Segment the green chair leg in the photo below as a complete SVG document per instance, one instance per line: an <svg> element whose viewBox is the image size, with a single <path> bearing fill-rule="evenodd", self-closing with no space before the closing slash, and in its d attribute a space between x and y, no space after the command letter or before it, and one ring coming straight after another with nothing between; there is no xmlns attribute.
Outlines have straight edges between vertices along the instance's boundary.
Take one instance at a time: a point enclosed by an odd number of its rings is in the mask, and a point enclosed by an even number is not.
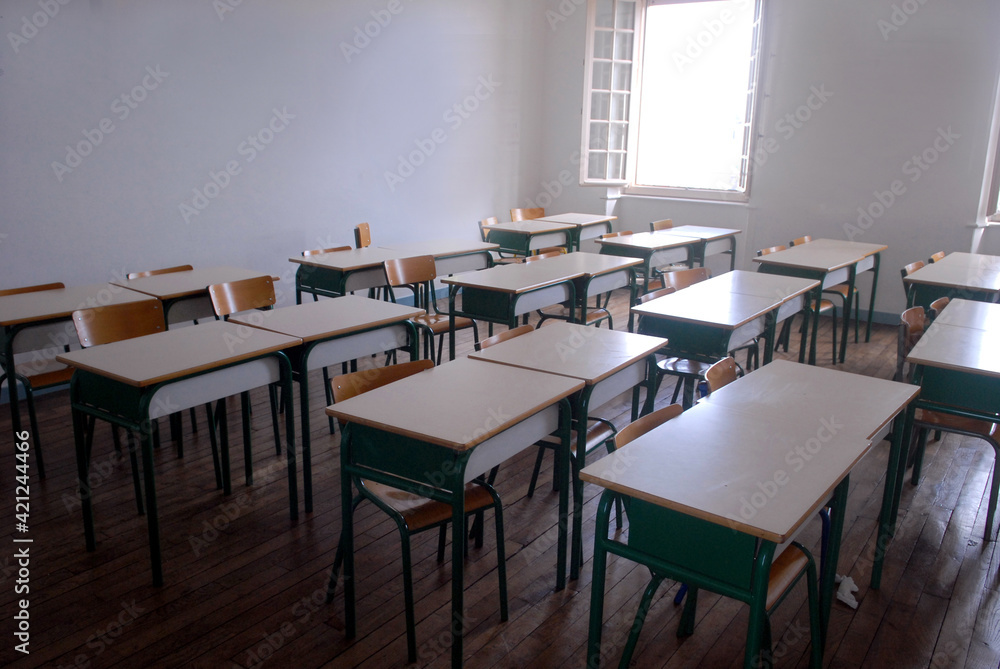
<svg viewBox="0 0 1000 669"><path fill-rule="evenodd" d="M623 669L628 667L637 644L638 638L649 610L653 596L665 577L654 573L642 596L636 615L630 630L628 638L621 657L619 667Z"/></svg>

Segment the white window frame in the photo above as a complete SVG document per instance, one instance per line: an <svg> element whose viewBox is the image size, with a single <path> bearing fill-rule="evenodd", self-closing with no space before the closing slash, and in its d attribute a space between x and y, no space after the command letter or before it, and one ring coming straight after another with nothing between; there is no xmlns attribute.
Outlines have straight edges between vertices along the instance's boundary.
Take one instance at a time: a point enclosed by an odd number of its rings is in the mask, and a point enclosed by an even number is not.
<svg viewBox="0 0 1000 669"><path fill-rule="evenodd" d="M764 44L764 14L765 0L747 0L754 3L757 23L757 49L752 70L754 98L750 101L750 131L745 135L743 189L739 191L639 185L634 184L637 157L639 99L641 95L642 63L645 13L648 5L697 2L705 0L636 0L635 20L631 61L632 75L628 95L627 136L624 178L599 178L589 176L591 155L590 142L592 119L594 48L596 25L597 0L588 0L587 30L582 128L581 135L581 162L580 185L604 186L615 190L616 194L745 203L749 201L752 176L752 160L754 145L759 135L757 126L762 97L761 86L763 81L762 66L766 50ZM613 0L612 14L617 16L618 0ZM622 29L615 25L615 31Z"/></svg>

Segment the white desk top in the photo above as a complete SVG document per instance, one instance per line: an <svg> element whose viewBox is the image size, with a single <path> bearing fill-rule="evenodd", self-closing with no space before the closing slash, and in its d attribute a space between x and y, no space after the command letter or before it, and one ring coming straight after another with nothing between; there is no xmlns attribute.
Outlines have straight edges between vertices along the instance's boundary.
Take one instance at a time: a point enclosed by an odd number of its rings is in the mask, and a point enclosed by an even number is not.
<svg viewBox="0 0 1000 669"><path fill-rule="evenodd" d="M197 268L191 270L169 273L113 282L118 285L165 300L207 293L207 289L209 285L263 276L270 276L269 274L235 267L221 266L217 267Z"/></svg>
<svg viewBox="0 0 1000 669"><path fill-rule="evenodd" d="M963 300L952 300L919 340L907 357L907 362L986 376L1000 377L1000 347L996 346L997 329L981 329L963 323L982 324L990 321L995 322L1000 312L1000 305L980 303L982 307L962 306Z"/></svg>
<svg viewBox="0 0 1000 669"><path fill-rule="evenodd" d="M112 284L105 283L80 286L18 294L0 297L0 326L10 326L60 318L70 318L74 310L153 299L150 296Z"/></svg>
<svg viewBox="0 0 1000 669"><path fill-rule="evenodd" d="M742 231L738 229L719 228L707 226L685 225L671 228L658 232L679 236L691 237L709 241L734 236Z"/></svg>
<svg viewBox="0 0 1000 669"><path fill-rule="evenodd" d="M618 218L613 215L606 215L579 213L566 213L562 214L548 215L533 220L544 221L572 225L578 227L585 227L613 221Z"/></svg>
<svg viewBox="0 0 1000 669"><path fill-rule="evenodd" d="M798 245L785 250L753 258L753 262L829 272L858 263L865 258L887 249L887 245L870 243L854 242L844 240L818 239L809 243Z"/></svg>
<svg viewBox="0 0 1000 669"><path fill-rule="evenodd" d="M1000 332L1000 305L973 300L957 299L952 299L944 310L934 321L943 325L948 325Z"/></svg>
<svg viewBox="0 0 1000 669"><path fill-rule="evenodd" d="M735 329L770 312L783 302L775 298L738 294L713 288L701 288L699 283L685 289L636 306L631 309L632 313L641 316L665 319L676 321L711 325L729 329Z"/></svg>
<svg viewBox="0 0 1000 669"><path fill-rule="evenodd" d="M531 262L498 266L488 269L440 279L445 284L517 294L565 281L588 276L595 276L619 270L640 263L638 259L618 258L591 253L576 252Z"/></svg>
<svg viewBox="0 0 1000 669"><path fill-rule="evenodd" d="M692 245L695 239L700 239L697 237L671 234L672 230L653 232L642 232L629 235L622 235L605 239L595 239L596 242L603 245L630 248L651 251Z"/></svg>
<svg viewBox="0 0 1000 669"><path fill-rule="evenodd" d="M700 286L704 289L708 287L737 294L771 298L784 302L816 288L820 281L812 279L739 270L734 270L711 278L690 287Z"/></svg>
<svg viewBox="0 0 1000 669"><path fill-rule="evenodd" d="M326 413L339 419L372 427L457 450L470 449L530 416L581 389L584 382L566 377L465 358L460 358L327 407Z"/></svg>
<svg viewBox="0 0 1000 669"><path fill-rule="evenodd" d="M1000 256L995 256L955 252L948 255L940 261L927 265L903 278L904 283L913 283L942 286L959 289L969 288L996 292L1000 291Z"/></svg>
<svg viewBox="0 0 1000 669"><path fill-rule="evenodd" d="M441 239L439 240L429 240L386 245L382 247L388 249L404 253L406 257L429 255L439 258L448 256L491 251L499 248L498 244L484 242L477 240L472 241L460 239Z"/></svg>
<svg viewBox="0 0 1000 669"><path fill-rule="evenodd" d="M357 331L403 321L426 312L419 308L352 295L347 295L333 299L327 299L263 311L255 311L231 317L230 322L242 324L295 337L305 342L345 335Z"/></svg>
<svg viewBox="0 0 1000 669"><path fill-rule="evenodd" d="M166 331L57 355L57 360L67 365L107 377L132 386L145 387L165 381L176 379L231 363L252 358L300 344L300 339L225 321L213 321L195 326Z"/></svg>
<svg viewBox="0 0 1000 669"><path fill-rule="evenodd" d="M777 543L787 541L810 515L828 500L837 485L872 446L866 434L892 419L920 389L912 386L777 360L716 392L721 400L725 391L727 402L713 401L701 403L608 456L584 468L580 478L613 490ZM864 415L851 414L857 402L841 403L845 396L849 399L866 396ZM839 383L830 386L826 374L841 375L850 392L844 394ZM783 388L776 380L786 373L799 380ZM807 395L799 393L803 383L816 390ZM883 384L891 384L891 393L885 393Z"/></svg>
<svg viewBox="0 0 1000 669"><path fill-rule="evenodd" d="M470 358L571 377L593 385L652 353L667 344L666 339L562 322L557 322L480 351L468 354Z"/></svg>
<svg viewBox="0 0 1000 669"><path fill-rule="evenodd" d="M572 224L562 223L544 219L527 219L527 220L497 223L484 228L489 231L496 230L530 235L573 230L577 228L578 224Z"/></svg>

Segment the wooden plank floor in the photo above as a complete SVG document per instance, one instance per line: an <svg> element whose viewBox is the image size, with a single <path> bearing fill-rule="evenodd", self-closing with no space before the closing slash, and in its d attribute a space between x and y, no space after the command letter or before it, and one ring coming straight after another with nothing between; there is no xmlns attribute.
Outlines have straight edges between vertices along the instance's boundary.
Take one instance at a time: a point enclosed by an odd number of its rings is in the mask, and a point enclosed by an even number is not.
<svg viewBox="0 0 1000 669"><path fill-rule="evenodd" d="M265 392L254 393L255 485L244 487L237 410L230 409L234 488L229 498L216 491L202 411L197 434L184 416L185 458L166 443L156 455L166 585L151 587L145 519L136 515L128 460L113 453L107 426L99 426L92 459L98 543L96 552L86 553L78 501L67 392L52 393L39 399L40 429L49 474L45 482L31 477L29 594L15 594L19 568L13 555L15 462L7 435L0 450L2 540L0 605L5 613L0 665L23 667L392 667L406 665L399 544L395 527L369 503L357 511L359 620L356 640L344 639L342 589L330 606L322 601L340 530L338 435L328 435L318 373L312 385L315 512L292 524L288 517L284 460L275 456ZM981 441L950 435L929 445L921 485L905 485L898 531L889 549L881 591L870 591L868 584L888 443L880 444L853 472L839 572L849 574L859 586L857 611L835 602L824 664L833 667L997 667L1000 662L1000 598L996 544L982 539L994 453ZM467 667L548 667L585 665L594 521L599 488L586 485L585 564L579 580L554 593L556 494L551 491L551 461L547 459L538 493L531 499L526 494L535 451L531 448L501 467L497 488L504 501L511 617L499 622L494 536L488 522L484 549L469 551L466 588ZM681 640L674 636L680 609L671 602L678 586L670 581L657 594L637 649L635 667L733 667L741 665L747 610L742 604L703 592L695 635ZM450 565L436 563L436 533L416 536L413 548L419 662L420 667L445 667L449 664ZM642 567L611 557L606 598L605 649L609 667L616 663L648 574ZM808 666L808 628L802 584L776 613L773 623L777 666ZM890 379L894 366L896 329L877 325L870 343L850 344L845 370ZM14 652L12 616L18 599L30 599L30 656ZM628 419L625 397L600 412L621 425ZM619 329L626 323L624 297L616 294L613 304ZM817 522L803 536L819 555ZM0 434L11 435L9 411L0 410ZM459 355L471 351L471 333L460 338ZM657 403L669 402L670 384L664 384ZM820 364L829 366L829 348L820 349ZM820 342L830 341L828 323Z"/></svg>

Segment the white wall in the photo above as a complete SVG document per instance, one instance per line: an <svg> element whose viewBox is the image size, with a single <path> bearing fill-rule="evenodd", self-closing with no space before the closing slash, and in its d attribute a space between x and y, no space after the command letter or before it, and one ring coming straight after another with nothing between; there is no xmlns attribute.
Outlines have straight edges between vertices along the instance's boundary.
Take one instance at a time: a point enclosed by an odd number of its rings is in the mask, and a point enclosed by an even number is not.
<svg viewBox="0 0 1000 669"><path fill-rule="evenodd" d="M241 265L281 275L286 300L292 286L290 257L311 246L350 244L355 223L370 221L375 243L433 237L477 238L475 220L535 201L553 211L604 211L604 190L577 186L585 22L584 0L372 0L341 2L318 0L244 0L220 16L217 8L238 0L3 0L0 55L0 286L61 280L69 284L110 280L119 273L180 263ZM779 146L755 171L748 205L645 199L625 199L616 205L620 228L643 229L653 219L741 228L739 267L748 268L752 250L805 234L845 238L859 214L897 179L906 191L856 239L888 243L877 311L896 314L904 302L896 268L937 250L968 250L980 192L992 103L1000 65L1000 3L990 0L843 0L834 2L769 1L767 63L759 129ZM178 209L233 160L240 172L188 222ZM73 171L57 176L52 167L106 119L115 127ZM776 124L806 102L813 87L824 87L833 94L791 137ZM914 183L906 161L932 147L939 130L950 127L958 137ZM384 178L433 134L444 142L392 190ZM294 117L251 162L246 138L267 129L276 108ZM147 66L168 73L125 118L121 98L147 79ZM341 49L367 27L375 35L348 59ZM910 8L898 30L883 33L878 21L892 26L893 6ZM478 108L464 119L445 113L467 99ZM492 92L481 86L481 76L499 83ZM378 27L372 12L392 21ZM24 29L33 18L43 28Z"/></svg>
<svg viewBox="0 0 1000 669"><path fill-rule="evenodd" d="M784 243L801 234L887 244L875 311L898 315L905 303L897 268L937 251L969 251L977 214L995 89L1000 71L1000 3L988 0L841 0L837 2L768 1L766 66L759 130L774 141L753 171L750 203L738 205L702 202L630 198L618 201L619 229L645 230L649 221L669 217L681 223L741 228L739 267L750 268L754 249ZM548 130L542 181L553 179L570 153L578 150L582 77L566 74L579 69L584 50L585 8L569 11L574 3L551 0L548 9L568 19L556 22L547 45L547 83L556 94L547 101ZM551 208L603 210L603 189L569 186ZM808 119L797 127L781 120L807 103L814 87L832 93L817 109L799 112ZM879 213L879 192L886 203L894 180L901 195L877 217L859 222L859 207ZM936 160L924 170L909 161L926 150ZM951 144L937 137L951 128Z"/></svg>
<svg viewBox="0 0 1000 669"><path fill-rule="evenodd" d="M537 180L538 98L541 20L532 20L539 10L525 1L370 0L364 2L228 0L42 0L54 16L46 17L38 0L3 0L0 30L6 39L0 49L0 197L5 206L0 228L0 285L13 286L58 280L71 284L106 281L123 272L187 263L197 266L234 264L282 275L285 301L293 286L291 257L306 248L353 243L352 226L368 220L375 244L433 237L479 238L476 220L511 208L519 192ZM236 174L216 177L225 185L213 199L194 199L228 164ZM88 148L86 132L96 145L89 154L67 164L67 146ZM139 86L134 110L120 99ZM420 164L400 171L400 156ZM258 151L247 139L256 136L267 145ZM42 28L24 28L25 17ZM54 162L76 166L65 173ZM386 183L391 171L404 178Z"/></svg>

